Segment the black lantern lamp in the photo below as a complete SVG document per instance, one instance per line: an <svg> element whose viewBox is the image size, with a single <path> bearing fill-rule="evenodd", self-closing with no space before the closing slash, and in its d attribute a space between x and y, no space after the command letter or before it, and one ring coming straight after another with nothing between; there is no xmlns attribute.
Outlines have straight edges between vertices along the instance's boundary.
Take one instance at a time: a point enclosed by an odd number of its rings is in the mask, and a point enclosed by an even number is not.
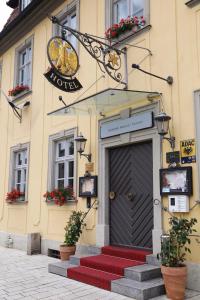
<svg viewBox="0 0 200 300"><path fill-rule="evenodd" d="M175 145L175 137L174 137L170 135L170 137L164 137L167 133L168 135L169 127L169 122L171 119L171 117L167 115L163 112L159 113L154 119L158 130L158 134L162 136L162 139L164 139L168 140L173 151L174 151Z"/></svg>
<svg viewBox="0 0 200 300"><path fill-rule="evenodd" d="M80 156L84 156L89 160L87 161L91 162L91 156L92 156L90 152L90 154L86 154L82 153L84 152L87 139L80 133L80 135L78 135L75 139L77 151L80 155Z"/></svg>

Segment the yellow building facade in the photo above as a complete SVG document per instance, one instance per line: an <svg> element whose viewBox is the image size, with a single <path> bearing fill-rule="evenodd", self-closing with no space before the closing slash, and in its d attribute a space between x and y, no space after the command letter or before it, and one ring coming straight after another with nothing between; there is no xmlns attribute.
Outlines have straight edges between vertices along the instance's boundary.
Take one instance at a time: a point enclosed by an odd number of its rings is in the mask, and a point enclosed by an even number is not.
<svg viewBox="0 0 200 300"><path fill-rule="evenodd" d="M119 23L119 18L130 16L138 4L132 5L130 0L125 8L116 1L105 0L45 1L32 0L28 2L8 1L13 8L20 6L21 12L6 25L0 34L0 82L1 86L0 103L0 200L0 244L5 245L10 233L16 248L27 250L27 234L36 232L41 234L41 252L48 255L48 250L57 250L64 237L64 228L72 210L80 210L87 211L87 197L79 197L79 177L85 177L87 158L78 155L74 138L81 133L87 140L85 153L91 153L93 166L91 176L98 176L98 196L91 199L91 203L97 201L86 217L86 226L79 242L80 248L84 249L91 245L99 247L110 244L130 245L125 238L121 242L121 237L131 223L125 221L131 216L126 214L135 196L138 202L131 207L138 222L133 245L152 249L155 256L160 250L160 236L167 231L170 214L162 209L162 206L169 208L168 196L160 196L159 169L167 168L166 153L171 151L170 144L165 140L161 141L157 129L149 116L156 115L162 110L171 116L170 127L171 135L175 137L175 150L180 151L180 141L195 139L196 145L196 162L180 165L192 167L192 178L193 194L189 196L189 212L183 216L197 218L197 235L192 238L191 253L188 257L189 273L188 287L200 290L200 236L200 204L196 202L199 198L200 116L200 1L173 1L145 0L139 5L138 16L144 15L145 23L133 30L124 33L110 42L114 48L125 51L121 54L123 80L127 82L128 93L121 82L117 82L99 68L97 61L89 54L80 42L67 32L67 37L76 49L79 60L79 68L76 76L83 88L73 93L66 93L58 89L48 82L44 75L50 65L47 55L47 45L52 36L61 35L61 29L50 21L47 15L57 16L61 23L85 33L105 38L105 32L113 23ZM46 202L44 195L46 191L56 188L60 185L73 185L76 201L71 200L61 206ZM95 94L95 96L81 102L79 107L74 106L74 114L62 109L59 114L47 114L63 108L63 103L59 99L59 95L68 105ZM25 193L22 199L11 204L6 201L6 195L15 188ZM131 130L116 131L116 126L127 126L127 120L136 117L142 125ZM165 78L170 75L174 78L172 84L134 69L131 64L138 64L141 69ZM14 114L8 100L16 105L21 116L21 122ZM115 208L114 202L119 196L130 204L123 203ZM28 85L29 89L24 90L15 95L17 85ZM111 88L120 90L120 92L113 90L97 94ZM135 178L136 184L130 181ZM133 185L135 190L128 187ZM146 235L149 239L144 241Z"/></svg>

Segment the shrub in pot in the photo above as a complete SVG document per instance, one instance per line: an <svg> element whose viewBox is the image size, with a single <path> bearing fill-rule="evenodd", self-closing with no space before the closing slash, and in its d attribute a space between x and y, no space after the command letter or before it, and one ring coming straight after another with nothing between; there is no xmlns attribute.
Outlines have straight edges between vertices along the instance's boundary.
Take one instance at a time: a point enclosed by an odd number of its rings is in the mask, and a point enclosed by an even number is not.
<svg viewBox="0 0 200 300"><path fill-rule="evenodd" d="M82 230L85 225L84 221L85 215L85 213L81 211L72 211L72 213L67 224L65 228L65 239L63 244L61 245L60 246L60 252L61 260L69 260L70 255L74 255L76 250L76 243L79 239L80 235L82 234Z"/></svg>
<svg viewBox="0 0 200 300"><path fill-rule="evenodd" d="M184 218L171 217L169 222L170 224L169 235L162 235L161 252L158 256L161 261L161 270L163 277L167 295L168 299L179 300L184 300L187 273L187 269L183 262L186 260L186 254L187 252L191 253L189 246L191 242L190 237L191 234L197 231L192 227L197 223L197 219L193 218L189 220Z"/></svg>

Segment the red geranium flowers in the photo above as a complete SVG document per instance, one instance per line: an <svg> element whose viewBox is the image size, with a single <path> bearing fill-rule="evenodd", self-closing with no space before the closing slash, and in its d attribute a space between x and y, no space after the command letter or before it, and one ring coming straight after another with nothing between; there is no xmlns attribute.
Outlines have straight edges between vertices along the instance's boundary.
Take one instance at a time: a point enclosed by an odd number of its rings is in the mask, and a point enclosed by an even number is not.
<svg viewBox="0 0 200 300"><path fill-rule="evenodd" d="M24 193L19 191L20 190L14 189L12 191L7 193L6 200L6 202L10 203L17 202L17 199L18 201L20 197L25 195Z"/></svg>
<svg viewBox="0 0 200 300"><path fill-rule="evenodd" d="M135 16L131 17L129 16L125 19L121 19L119 23L120 24L114 24L109 28L106 30L105 34L106 38L111 39L116 38L120 35L129 30L133 30L135 32L139 29L143 27L145 24L145 20L143 16L139 17Z"/></svg>
<svg viewBox="0 0 200 300"><path fill-rule="evenodd" d="M70 199L70 200L74 198L73 188L71 187L67 187L65 188L55 189L50 192L48 191L42 196L45 197L47 202L51 203L53 201L56 205L60 206L64 205L65 202Z"/></svg>
<svg viewBox="0 0 200 300"><path fill-rule="evenodd" d="M14 88L9 90L8 93L9 96L15 96L19 94L24 91L28 91L30 89L29 86L25 85L19 85L15 87Z"/></svg>

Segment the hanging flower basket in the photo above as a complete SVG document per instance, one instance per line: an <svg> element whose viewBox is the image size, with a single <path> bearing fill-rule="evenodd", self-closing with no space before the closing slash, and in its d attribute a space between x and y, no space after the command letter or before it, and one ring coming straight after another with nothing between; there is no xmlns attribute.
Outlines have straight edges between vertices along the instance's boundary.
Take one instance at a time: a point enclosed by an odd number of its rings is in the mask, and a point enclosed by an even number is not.
<svg viewBox="0 0 200 300"><path fill-rule="evenodd" d="M21 200L24 200L25 193L18 191L20 190L14 189L12 191L7 193L6 200L6 202L12 204L17 202Z"/></svg>
<svg viewBox="0 0 200 300"><path fill-rule="evenodd" d="M30 90L29 86L25 85L19 85L15 87L14 88L9 90L8 92L8 96L10 96L14 97L23 92L24 91L28 91Z"/></svg>
<svg viewBox="0 0 200 300"><path fill-rule="evenodd" d="M139 17L135 16L131 17L129 16L125 19L121 19L119 23L118 24L114 24L109 28L106 30L105 34L106 38L110 40L113 39L117 38L121 35L129 31L135 32L142 28L145 24L145 20L143 16Z"/></svg>
<svg viewBox="0 0 200 300"><path fill-rule="evenodd" d="M59 206L63 206L68 200L70 200L74 199L74 195L73 188L71 187L67 187L65 188L55 189L49 192L48 190L46 193L42 196L46 198L46 202L49 203L53 203Z"/></svg>

